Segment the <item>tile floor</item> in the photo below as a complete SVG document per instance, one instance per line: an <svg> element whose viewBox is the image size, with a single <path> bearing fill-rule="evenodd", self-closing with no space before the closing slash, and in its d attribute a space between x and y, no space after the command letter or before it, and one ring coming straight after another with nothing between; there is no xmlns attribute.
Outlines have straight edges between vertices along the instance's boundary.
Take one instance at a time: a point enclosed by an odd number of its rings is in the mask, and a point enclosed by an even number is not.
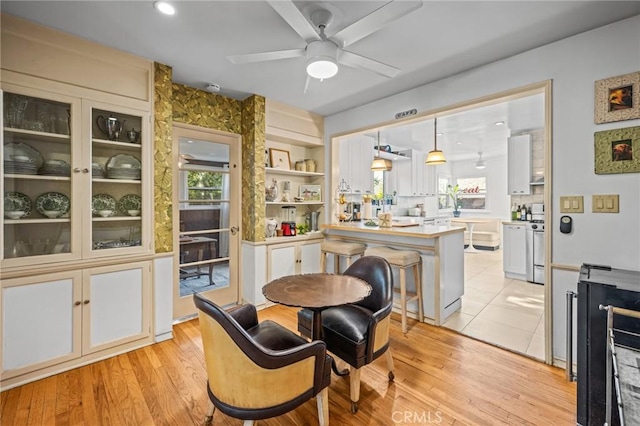
<svg viewBox="0 0 640 426"><path fill-rule="evenodd" d="M481 251L477 253L465 253L465 286L461 309L448 318L444 326L469 336L544 361L544 286L523 281L505 278L502 267L502 250L494 251Z"/></svg>

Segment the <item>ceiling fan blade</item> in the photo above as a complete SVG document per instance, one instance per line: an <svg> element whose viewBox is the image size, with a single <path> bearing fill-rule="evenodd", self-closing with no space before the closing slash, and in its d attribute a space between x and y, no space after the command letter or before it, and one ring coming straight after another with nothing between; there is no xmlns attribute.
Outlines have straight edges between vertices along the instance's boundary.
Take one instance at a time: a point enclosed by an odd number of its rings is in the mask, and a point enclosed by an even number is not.
<svg viewBox="0 0 640 426"><path fill-rule="evenodd" d="M234 64L242 64L275 60L287 59L305 56L306 52L305 49L292 49L286 50L248 54L232 55L227 56L227 59Z"/></svg>
<svg viewBox="0 0 640 426"><path fill-rule="evenodd" d="M268 0L267 1L278 14L307 42L315 40L321 40L315 28L304 16L291 0Z"/></svg>
<svg viewBox="0 0 640 426"><path fill-rule="evenodd" d="M421 7L424 1L420 0L414 1L396 0L388 3L372 12L368 15L350 25L330 37L334 41L338 42L339 46L343 48L359 40L380 29L391 22L400 18Z"/></svg>
<svg viewBox="0 0 640 426"><path fill-rule="evenodd" d="M338 57L338 62L344 65L363 70L370 71L385 77L392 78L402 71L394 67L351 52L340 50Z"/></svg>

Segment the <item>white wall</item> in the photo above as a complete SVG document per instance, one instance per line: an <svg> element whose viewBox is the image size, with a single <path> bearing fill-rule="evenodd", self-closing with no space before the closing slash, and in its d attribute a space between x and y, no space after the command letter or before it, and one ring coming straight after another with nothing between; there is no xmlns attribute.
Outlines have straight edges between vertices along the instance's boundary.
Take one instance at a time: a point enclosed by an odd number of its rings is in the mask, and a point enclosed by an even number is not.
<svg viewBox="0 0 640 426"><path fill-rule="evenodd" d="M585 261L640 271L640 174L594 175L594 131L640 125L640 120L594 125L594 81L640 70L640 15L632 18L554 43L356 108L325 118L325 135L327 144L333 134L345 132L353 129L369 127L391 120L396 112L416 108L420 113L534 83L552 79L553 91L552 206L546 206L553 218L546 228L552 231L552 262L570 265L579 265ZM554 355L564 358L564 344L560 337L564 332L564 290L576 288L576 274L561 274L556 271L553 276ZM559 232L559 216L558 199L559 195L585 195L585 214L574 214L574 233L566 235ZM620 194L620 214L591 214L591 194Z"/></svg>

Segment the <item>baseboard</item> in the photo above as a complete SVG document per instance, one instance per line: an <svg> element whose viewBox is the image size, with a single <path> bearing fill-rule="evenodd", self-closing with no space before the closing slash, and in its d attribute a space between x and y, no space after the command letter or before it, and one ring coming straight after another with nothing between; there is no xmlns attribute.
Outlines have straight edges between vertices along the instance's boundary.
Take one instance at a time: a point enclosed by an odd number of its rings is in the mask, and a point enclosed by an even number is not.
<svg viewBox="0 0 640 426"><path fill-rule="evenodd" d="M155 342L158 343L166 340L170 340L174 338L173 337L172 331L170 331L168 332L162 333L158 335L155 336Z"/></svg>

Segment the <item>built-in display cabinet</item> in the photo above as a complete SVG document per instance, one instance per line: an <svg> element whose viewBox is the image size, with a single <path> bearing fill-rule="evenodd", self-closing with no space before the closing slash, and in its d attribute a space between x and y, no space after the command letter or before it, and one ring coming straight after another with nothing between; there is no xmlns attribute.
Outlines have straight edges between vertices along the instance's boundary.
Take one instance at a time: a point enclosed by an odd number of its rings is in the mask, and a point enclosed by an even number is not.
<svg viewBox="0 0 640 426"><path fill-rule="evenodd" d="M77 98L71 98L44 91L9 86L3 87L4 118L3 137L3 191L2 222L3 226L2 265L6 267L146 252L150 251L149 217L151 208L149 193L150 169L148 150L149 112Z"/></svg>
<svg viewBox="0 0 640 426"><path fill-rule="evenodd" d="M320 212L318 218L322 218L322 210L326 203L328 194L324 192L325 178L323 128L323 118L317 115L268 100L266 100L266 153L267 161L265 171L266 203L265 216L277 220L280 229L282 221L294 221L288 218L293 216L297 225L305 225L310 224L308 217L311 212ZM274 238L267 233L267 237Z"/></svg>
<svg viewBox="0 0 640 426"><path fill-rule="evenodd" d="M0 386L2 390L149 344L154 341L152 270L154 262L153 235L153 180L151 122L153 65L150 61L2 14L2 96L0 192L4 198L0 210Z"/></svg>

